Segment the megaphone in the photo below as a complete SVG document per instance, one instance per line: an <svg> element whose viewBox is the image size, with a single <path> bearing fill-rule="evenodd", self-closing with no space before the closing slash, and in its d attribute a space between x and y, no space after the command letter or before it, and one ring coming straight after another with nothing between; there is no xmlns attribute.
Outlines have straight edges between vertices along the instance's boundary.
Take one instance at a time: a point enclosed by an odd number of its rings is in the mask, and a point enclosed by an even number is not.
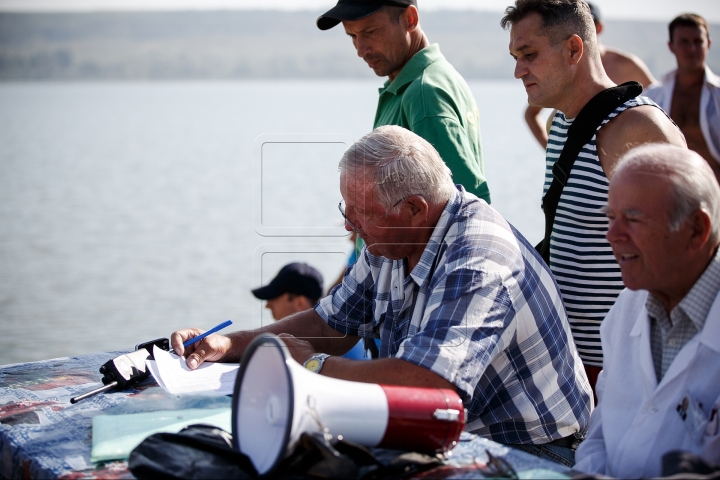
<svg viewBox="0 0 720 480"><path fill-rule="evenodd" d="M465 413L461 399L454 391L445 389L393 386L346 381L327 377L310 372L292 358L284 342L275 335L265 334L254 339L244 352L234 389L232 415L233 446L249 457L260 475L272 474L284 458L291 454L303 433L321 433L369 447L382 447L429 453L446 453L455 446L465 424Z"/></svg>

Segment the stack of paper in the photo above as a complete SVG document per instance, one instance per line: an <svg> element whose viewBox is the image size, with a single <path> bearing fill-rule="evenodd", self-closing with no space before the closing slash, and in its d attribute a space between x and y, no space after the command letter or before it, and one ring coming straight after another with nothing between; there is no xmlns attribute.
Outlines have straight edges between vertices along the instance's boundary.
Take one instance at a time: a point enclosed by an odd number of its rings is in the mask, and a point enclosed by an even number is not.
<svg viewBox="0 0 720 480"><path fill-rule="evenodd" d="M206 362L202 363L196 370L191 370L186 363L186 359L161 349L155 346L153 350L154 360L147 360L147 365L151 373L159 385L169 393L176 394L206 392L215 392L222 395L232 395L239 365L233 364Z"/></svg>

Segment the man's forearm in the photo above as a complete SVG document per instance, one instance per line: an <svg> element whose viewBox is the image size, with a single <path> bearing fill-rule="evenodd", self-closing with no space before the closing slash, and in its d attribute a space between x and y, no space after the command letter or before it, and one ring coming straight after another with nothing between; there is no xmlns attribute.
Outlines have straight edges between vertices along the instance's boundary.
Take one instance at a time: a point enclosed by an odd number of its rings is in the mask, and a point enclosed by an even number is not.
<svg viewBox="0 0 720 480"><path fill-rule="evenodd" d="M455 386L443 377L425 368L397 358L387 358L368 361L356 361L332 356L325 361L321 374L334 378L360 382L435 388L444 388L456 391Z"/></svg>
<svg viewBox="0 0 720 480"><path fill-rule="evenodd" d="M348 337L328 326L325 322L312 308L292 315L271 324L253 330L236 332L226 335L232 342L231 350L224 356L223 361L230 362L235 362L239 361L248 344L257 336L264 333L278 334L285 333L304 340L310 343L316 351L334 354L344 354L358 341L359 337Z"/></svg>
<svg viewBox="0 0 720 480"><path fill-rule="evenodd" d="M526 122L532 133L538 142L543 148L547 148L548 134L545 128L545 122L541 119L540 115L542 108L531 106L526 108L525 117Z"/></svg>

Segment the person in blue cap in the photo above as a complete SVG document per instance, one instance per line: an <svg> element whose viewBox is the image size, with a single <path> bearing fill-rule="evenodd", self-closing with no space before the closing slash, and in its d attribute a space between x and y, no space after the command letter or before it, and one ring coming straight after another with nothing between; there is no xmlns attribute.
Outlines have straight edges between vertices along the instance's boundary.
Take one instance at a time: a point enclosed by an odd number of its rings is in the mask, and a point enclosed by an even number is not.
<svg viewBox="0 0 720 480"><path fill-rule="evenodd" d="M292 314L310 309L317 303L323 293L323 277L319 271L305 263L294 262L284 266L268 285L251 290L253 294L258 299L267 301L266 306L272 313L274 320L279 320Z"/></svg>
<svg viewBox="0 0 720 480"><path fill-rule="evenodd" d="M274 320L280 320L293 314L311 309L316 305L323 294L323 277L319 271L308 264L295 262L284 266L272 280L269 284L252 290L253 295L258 299L267 301L266 306L272 313ZM373 350L366 354L364 342L362 340L342 357L359 360L371 358Z"/></svg>

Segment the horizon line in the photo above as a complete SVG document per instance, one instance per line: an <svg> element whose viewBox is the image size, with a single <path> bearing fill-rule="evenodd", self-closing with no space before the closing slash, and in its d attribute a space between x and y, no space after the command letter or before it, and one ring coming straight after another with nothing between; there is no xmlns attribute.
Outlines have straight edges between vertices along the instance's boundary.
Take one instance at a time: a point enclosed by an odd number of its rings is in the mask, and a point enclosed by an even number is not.
<svg viewBox="0 0 720 480"><path fill-rule="evenodd" d="M15 5L5 6L0 3L0 14L54 14L58 15L69 14L77 14L128 13L132 14L141 13L186 13L239 12L243 11L250 12L306 13L312 13L321 14L325 9L314 9L309 7L293 8L272 7L268 8L258 7L234 7L226 5L220 6L185 6L181 8L169 7L165 8L156 6L145 8L120 8L116 7L100 8L88 8L80 6L61 9L41 7L30 8L26 5ZM465 6L449 7L444 6L440 7L424 7L423 12L466 12L489 13L503 13L503 9L492 9L487 7L473 8ZM668 22L667 18L640 18L629 16L604 15L604 18L615 21L644 22ZM720 19L706 19L711 26L720 27Z"/></svg>

